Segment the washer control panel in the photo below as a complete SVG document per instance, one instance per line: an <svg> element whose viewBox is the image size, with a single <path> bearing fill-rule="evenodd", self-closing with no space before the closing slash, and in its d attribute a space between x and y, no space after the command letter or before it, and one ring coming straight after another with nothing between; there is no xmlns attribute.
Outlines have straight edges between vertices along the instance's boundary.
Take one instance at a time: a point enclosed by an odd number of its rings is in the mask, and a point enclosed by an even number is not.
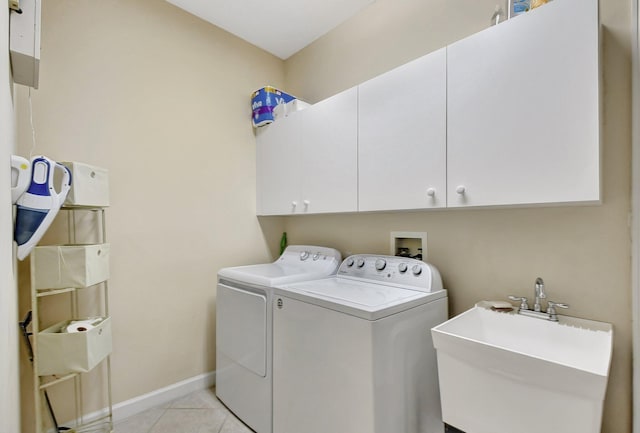
<svg viewBox="0 0 640 433"><path fill-rule="evenodd" d="M338 276L349 278L380 281L390 284L409 287L418 290L430 292L443 289L440 274L433 265L414 259L403 257L361 254L347 257L342 263L338 271Z"/></svg>

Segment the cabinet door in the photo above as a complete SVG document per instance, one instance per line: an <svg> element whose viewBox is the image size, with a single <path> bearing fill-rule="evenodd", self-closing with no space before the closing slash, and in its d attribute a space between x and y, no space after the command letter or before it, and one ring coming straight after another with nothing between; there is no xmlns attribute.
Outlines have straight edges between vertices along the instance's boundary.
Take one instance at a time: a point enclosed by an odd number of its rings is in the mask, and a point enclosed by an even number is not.
<svg viewBox="0 0 640 433"><path fill-rule="evenodd" d="M600 200L598 17L598 0L564 0L553 2L448 46L448 96L447 161L448 206L516 205L561 202L596 202Z"/></svg>
<svg viewBox="0 0 640 433"><path fill-rule="evenodd" d="M359 85L359 210L363 211L444 207L446 202L446 49L441 49Z"/></svg>
<svg viewBox="0 0 640 433"><path fill-rule="evenodd" d="M351 212L357 210L357 88L352 88L320 102L300 112L303 138L302 172L296 183L302 184L302 205L297 213Z"/></svg>
<svg viewBox="0 0 640 433"><path fill-rule="evenodd" d="M284 215L294 213L299 206L301 188L299 179L301 172L300 164L302 141L301 124L297 119L299 113L295 113L290 116L261 128L256 139L256 151L257 211L258 215Z"/></svg>

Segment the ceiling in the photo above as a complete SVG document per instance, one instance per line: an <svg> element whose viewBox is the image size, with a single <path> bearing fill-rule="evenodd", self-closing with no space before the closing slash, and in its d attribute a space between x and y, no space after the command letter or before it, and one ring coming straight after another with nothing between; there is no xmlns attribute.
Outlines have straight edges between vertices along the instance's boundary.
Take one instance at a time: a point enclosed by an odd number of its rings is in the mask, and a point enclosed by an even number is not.
<svg viewBox="0 0 640 433"><path fill-rule="evenodd" d="M315 40L328 32L376 0L223 0L166 0L169 2L263 49L282 59L286 59Z"/></svg>

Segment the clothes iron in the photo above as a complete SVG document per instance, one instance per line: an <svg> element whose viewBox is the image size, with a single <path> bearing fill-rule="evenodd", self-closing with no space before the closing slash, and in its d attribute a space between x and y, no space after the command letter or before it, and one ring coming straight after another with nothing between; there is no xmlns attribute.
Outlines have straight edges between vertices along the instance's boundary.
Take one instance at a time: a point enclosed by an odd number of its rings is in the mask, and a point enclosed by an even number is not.
<svg viewBox="0 0 640 433"><path fill-rule="evenodd" d="M18 260L23 260L37 244L51 224L65 200L71 185L71 171L63 165L51 160L44 156L35 156L31 162L31 170L30 183L27 189L17 200L17 211L14 238L18 246L17 254ZM62 170L63 174L59 193L54 186L54 169Z"/></svg>

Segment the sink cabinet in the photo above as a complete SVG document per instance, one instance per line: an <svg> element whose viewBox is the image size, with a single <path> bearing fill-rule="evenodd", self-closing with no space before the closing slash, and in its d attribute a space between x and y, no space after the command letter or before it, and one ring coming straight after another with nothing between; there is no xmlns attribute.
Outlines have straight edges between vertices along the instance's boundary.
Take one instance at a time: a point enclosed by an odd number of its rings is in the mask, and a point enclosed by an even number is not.
<svg viewBox="0 0 640 433"><path fill-rule="evenodd" d="M599 102L599 36L597 0L564 0L555 1L450 45L447 49L447 168L448 207L541 204L571 202L596 202L600 201Z"/></svg>
<svg viewBox="0 0 640 433"><path fill-rule="evenodd" d="M296 112L260 130L257 139L257 215L286 215L335 212L352 212L357 210L357 88L352 88L314 105L302 111Z"/></svg>

